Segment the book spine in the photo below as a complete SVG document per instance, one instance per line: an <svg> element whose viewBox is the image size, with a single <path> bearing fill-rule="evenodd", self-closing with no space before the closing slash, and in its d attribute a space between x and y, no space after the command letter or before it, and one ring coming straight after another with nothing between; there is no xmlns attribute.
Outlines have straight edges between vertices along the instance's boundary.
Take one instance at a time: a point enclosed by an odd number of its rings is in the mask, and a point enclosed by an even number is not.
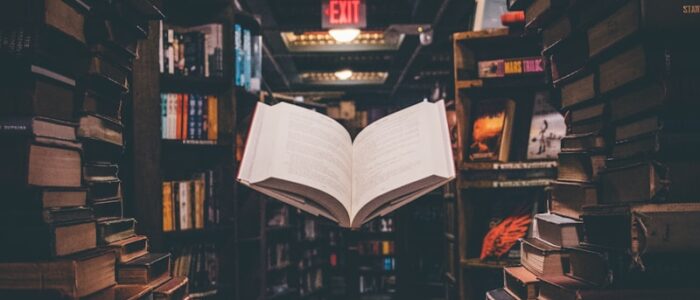
<svg viewBox="0 0 700 300"><path fill-rule="evenodd" d="M175 72L174 50L174 32L172 29L168 29L167 34L167 50L166 54L168 70L168 74L174 74Z"/></svg>
<svg viewBox="0 0 700 300"><path fill-rule="evenodd" d="M183 104L182 117L183 115L183 121L181 125L182 127L182 135L181 139L184 140L190 139L189 138L190 133L188 132L189 122L189 113L191 108L189 104L189 94L182 94Z"/></svg>
<svg viewBox="0 0 700 300"><path fill-rule="evenodd" d="M242 86L242 63L243 58L242 35L242 27L238 24L234 24L234 47L235 53L234 51L235 64L234 68L235 72L235 85Z"/></svg>
<svg viewBox="0 0 700 300"><path fill-rule="evenodd" d="M189 202L188 196L189 192L189 187L188 182L182 181L178 183L179 185L179 204L180 230L185 230L189 229L189 222L190 218L189 215L190 211L188 205L189 207L188 201Z"/></svg>
<svg viewBox="0 0 700 300"><path fill-rule="evenodd" d="M162 133L161 138L163 139L167 139L168 137L168 131L169 127L168 124L169 102L169 95L161 92L161 135Z"/></svg>
<svg viewBox="0 0 700 300"><path fill-rule="evenodd" d="M246 90L250 90L251 70L251 32L247 29L243 29L243 55L244 53L243 62L243 81L242 85Z"/></svg>
<svg viewBox="0 0 700 300"><path fill-rule="evenodd" d="M159 71L162 75L163 74L165 70L165 62L164 43L165 38L164 33L165 35L163 28L163 22L161 19L159 22L159 52L158 50L159 56Z"/></svg>
<svg viewBox="0 0 700 300"><path fill-rule="evenodd" d="M215 96L209 96L208 104L209 108L208 119L208 138L211 140L218 140L218 98Z"/></svg>
<svg viewBox="0 0 700 300"><path fill-rule="evenodd" d="M163 231L173 231L174 229L172 215L173 205L172 199L173 195L172 194L172 182L163 182L162 193L162 215Z"/></svg>
<svg viewBox="0 0 700 300"><path fill-rule="evenodd" d="M189 101L188 108L189 110L187 135L187 139L197 139L197 128L196 130L197 124L197 95L191 93L188 97Z"/></svg>
<svg viewBox="0 0 700 300"><path fill-rule="evenodd" d="M178 139L182 139L183 133L182 135L183 111L184 104L183 101L183 95L181 94L176 94L176 102L175 106L176 112L176 134L175 138Z"/></svg>
<svg viewBox="0 0 700 300"><path fill-rule="evenodd" d="M200 99L201 99L202 103L201 102L202 107L201 124L201 129L202 129L200 138L204 140L210 139L209 138L209 133L208 135L209 127L209 96L202 95Z"/></svg>

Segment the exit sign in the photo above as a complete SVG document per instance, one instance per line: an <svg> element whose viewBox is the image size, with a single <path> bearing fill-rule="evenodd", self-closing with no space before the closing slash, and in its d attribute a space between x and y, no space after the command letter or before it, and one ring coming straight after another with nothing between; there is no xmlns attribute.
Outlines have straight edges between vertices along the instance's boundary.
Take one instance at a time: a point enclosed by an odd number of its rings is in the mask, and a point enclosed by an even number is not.
<svg viewBox="0 0 700 300"><path fill-rule="evenodd" d="M365 0L323 0L322 5L322 28L362 28L366 27L366 9Z"/></svg>

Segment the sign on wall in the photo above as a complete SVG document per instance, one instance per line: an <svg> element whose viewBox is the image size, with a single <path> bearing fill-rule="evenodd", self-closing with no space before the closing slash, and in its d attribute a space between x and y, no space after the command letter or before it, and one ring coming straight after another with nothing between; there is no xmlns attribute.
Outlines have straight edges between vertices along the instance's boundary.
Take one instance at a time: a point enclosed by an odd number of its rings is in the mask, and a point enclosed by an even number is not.
<svg viewBox="0 0 700 300"><path fill-rule="evenodd" d="M362 28L366 27L366 7L365 0L323 0L322 5L322 27L326 29L341 28Z"/></svg>

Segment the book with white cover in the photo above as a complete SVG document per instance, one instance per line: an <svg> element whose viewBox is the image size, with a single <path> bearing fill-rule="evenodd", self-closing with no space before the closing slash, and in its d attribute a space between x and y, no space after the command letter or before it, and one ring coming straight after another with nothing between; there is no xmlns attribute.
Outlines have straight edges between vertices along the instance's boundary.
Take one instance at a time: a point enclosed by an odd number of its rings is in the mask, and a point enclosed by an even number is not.
<svg viewBox="0 0 700 300"><path fill-rule="evenodd" d="M342 227L357 228L375 217L387 214L444 184L455 178L455 172L444 104L441 100L434 103L422 102L385 117L369 125L353 139L343 126L325 115L289 103L281 103L271 106L259 102L256 108L238 176L239 181L255 190L315 215L320 215L335 221Z"/></svg>

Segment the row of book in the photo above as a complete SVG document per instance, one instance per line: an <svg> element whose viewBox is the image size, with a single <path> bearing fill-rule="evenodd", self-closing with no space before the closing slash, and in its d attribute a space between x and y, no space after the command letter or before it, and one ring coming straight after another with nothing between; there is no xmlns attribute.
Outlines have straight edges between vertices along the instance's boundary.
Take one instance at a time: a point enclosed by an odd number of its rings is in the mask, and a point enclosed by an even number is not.
<svg viewBox="0 0 700 300"><path fill-rule="evenodd" d="M181 76L204 77L223 77L223 25L215 23L185 28L178 27L160 22L161 34L161 38L159 42L159 55L160 73Z"/></svg>
<svg viewBox="0 0 700 300"><path fill-rule="evenodd" d="M388 240L371 240L369 241L362 241L358 243L357 247L357 251L359 255L367 255L378 256L385 255L393 255L395 250L394 241Z"/></svg>
<svg viewBox="0 0 700 300"><path fill-rule="evenodd" d="M262 49L263 47L261 35L252 35L251 30L240 24L233 24L234 38L234 49L235 67L234 82L236 86L242 87L249 91L254 92L260 91L262 79Z"/></svg>
<svg viewBox="0 0 700 300"><path fill-rule="evenodd" d="M190 180L168 181L163 181L162 186L162 226L164 232L198 229L215 226L220 222L220 209L221 205L216 185L221 183L218 172L212 170L208 170L200 173L193 174Z"/></svg>
<svg viewBox="0 0 700 300"><path fill-rule="evenodd" d="M218 283L219 265L216 245L212 244L196 244L194 245L188 245L172 251L174 257L173 268L173 276L187 278L189 283L189 293L191 297L202 298L214 296L218 291Z"/></svg>
<svg viewBox="0 0 700 300"><path fill-rule="evenodd" d="M162 138L172 140L185 140L189 141L198 140L203 140L216 141L218 138L218 101L217 96L197 94L162 93L161 98Z"/></svg>
<svg viewBox="0 0 700 300"><path fill-rule="evenodd" d="M568 116L568 135L562 139L557 181L553 185L548 213L535 216L533 235L521 244L521 267L506 268L504 275L505 290L490 291L488 296L495 299L558 299L575 295L580 299L629 298L642 299L697 298L700 294L689 275L699 266L695 253L700 246L691 236L695 235L700 208L695 199L700 192L693 180L698 177L697 158L692 152L700 143L692 111L696 108L699 58L697 46L680 39L674 34L657 35L654 31L662 29L678 33L688 28L678 25L688 21L686 16L672 13L675 3L658 4L650 11L648 1L632 0L628 1L597 1L569 6L565 4L535 8L539 0L526 7L526 18L531 28L542 28L545 47L543 54L550 62L550 74L556 88L560 88L562 109ZM652 21L662 19L669 23L657 24Z"/></svg>
<svg viewBox="0 0 700 300"><path fill-rule="evenodd" d="M314 269L301 275L299 279L299 295L302 297L312 294L324 288L324 269Z"/></svg>
<svg viewBox="0 0 700 300"><path fill-rule="evenodd" d="M148 253L148 237L136 235L136 221L123 215L119 164L124 146L121 106L129 87L128 80L137 51L138 39L145 37L148 20L160 11L147 1L112 4L85 3L77 1L44 0L24 2L4 8L0 16L3 20L0 57L6 63L7 80L2 82L3 109L0 119L0 137L2 141L0 181L11 196L4 211L0 271L0 299L78 299L112 299L154 297L162 299L183 298L187 290L187 279L170 277L170 253Z"/></svg>

